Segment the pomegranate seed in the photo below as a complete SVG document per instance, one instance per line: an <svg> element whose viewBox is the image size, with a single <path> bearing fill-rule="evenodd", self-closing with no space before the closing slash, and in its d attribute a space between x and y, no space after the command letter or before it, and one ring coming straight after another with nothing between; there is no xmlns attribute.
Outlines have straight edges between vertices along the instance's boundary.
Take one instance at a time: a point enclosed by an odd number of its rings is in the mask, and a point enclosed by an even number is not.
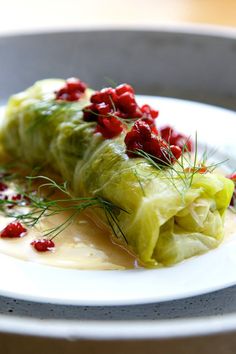
<svg viewBox="0 0 236 354"><path fill-rule="evenodd" d="M5 183L1 182L0 183L0 191L6 191L4 190L8 189L8 187Z"/></svg>
<svg viewBox="0 0 236 354"><path fill-rule="evenodd" d="M134 142L139 140L140 139L140 135L138 131L133 128L130 132L127 133L124 140L126 145L132 144Z"/></svg>
<svg viewBox="0 0 236 354"><path fill-rule="evenodd" d="M100 93L102 99L102 103L103 102L110 105L112 108L112 105L116 104L117 100L117 97L115 89L111 88L105 88L101 90Z"/></svg>
<svg viewBox="0 0 236 354"><path fill-rule="evenodd" d="M90 100L91 102L96 104L97 103L102 103L102 97L101 93L97 91L98 92L96 92L91 96Z"/></svg>
<svg viewBox="0 0 236 354"><path fill-rule="evenodd" d="M129 111L129 107L135 107L135 109L137 105L133 94L129 92L126 92L124 93L118 97L118 104L120 109L125 111L125 113L128 109Z"/></svg>
<svg viewBox="0 0 236 354"><path fill-rule="evenodd" d="M127 147L126 152L129 157L137 157L135 158L139 157L137 153L134 153L138 150L142 150L143 148L143 146L141 142L137 141L134 141L130 143Z"/></svg>
<svg viewBox="0 0 236 354"><path fill-rule="evenodd" d="M119 96L123 94L123 93L130 92L130 93L134 94L134 89L132 88L133 87L127 84L119 84L121 85L117 86L115 90L117 95Z"/></svg>
<svg viewBox="0 0 236 354"><path fill-rule="evenodd" d="M133 125L135 126L135 130L137 130L139 132L142 139L143 140L147 140L151 139L151 129L149 125L145 122L141 120L139 120Z"/></svg>
<svg viewBox="0 0 236 354"><path fill-rule="evenodd" d="M87 87L87 85L83 82L78 79L74 78L68 78L66 82L67 86L67 90L70 92L76 91L80 91L80 92L84 93Z"/></svg>
<svg viewBox="0 0 236 354"><path fill-rule="evenodd" d="M147 116L148 119L149 117L153 119L157 118L157 117L159 113L158 111L153 109L147 104L146 104L141 107L141 111Z"/></svg>
<svg viewBox="0 0 236 354"><path fill-rule="evenodd" d="M159 143L157 139L158 138L151 138L150 141L146 141L143 146L143 150L154 157L158 158L158 159L160 158L162 154L161 152L161 148Z"/></svg>
<svg viewBox="0 0 236 354"><path fill-rule="evenodd" d="M87 87L87 85L83 82L78 79L74 78L71 78L67 80L64 86L59 90L55 92L57 101L58 100L69 101L76 101L80 100L81 97L85 91Z"/></svg>
<svg viewBox="0 0 236 354"><path fill-rule="evenodd" d="M158 117L159 113L159 111L152 109L150 109L150 114L153 119L156 119Z"/></svg>
<svg viewBox="0 0 236 354"><path fill-rule="evenodd" d="M173 138L173 128L169 126L164 126L166 127L162 127L160 130L161 137L166 141L169 142L169 138L170 140L172 136Z"/></svg>
<svg viewBox="0 0 236 354"><path fill-rule="evenodd" d="M193 150L192 141L189 139L184 135L176 132L172 127L168 126L167 126L160 129L160 134L163 139L171 145L175 145L178 146L185 151L189 151L190 152Z"/></svg>
<svg viewBox="0 0 236 354"><path fill-rule="evenodd" d="M24 236L26 234L27 230L19 221L15 221L10 223L1 231L0 236L2 238L16 238Z"/></svg>
<svg viewBox="0 0 236 354"><path fill-rule="evenodd" d="M19 200L21 200L23 196L20 194L15 194L17 195L13 195L11 199L14 201Z"/></svg>
<svg viewBox="0 0 236 354"><path fill-rule="evenodd" d="M139 108L136 103L131 103L131 104L126 106L126 108L123 108L123 111L126 113L126 117L129 118L138 118L140 116L139 112ZM142 115L141 116L142 118Z"/></svg>
<svg viewBox="0 0 236 354"><path fill-rule="evenodd" d="M51 251L55 248L55 243L51 240L43 239L39 239L34 241L30 243L38 252L42 252Z"/></svg>
<svg viewBox="0 0 236 354"><path fill-rule="evenodd" d="M83 109L83 118L84 120L89 122L92 121L97 121L97 118L99 113L97 109L95 104L92 104L88 106Z"/></svg>
<svg viewBox="0 0 236 354"><path fill-rule="evenodd" d="M99 103L101 104L96 104L96 108L99 113L99 114L104 115L108 115L108 113L111 113L111 109L109 105L104 103Z"/></svg>
<svg viewBox="0 0 236 354"><path fill-rule="evenodd" d="M171 145L170 148L171 151L173 155L176 160L179 159L182 153L182 151L180 147L175 145Z"/></svg>
<svg viewBox="0 0 236 354"><path fill-rule="evenodd" d="M113 117L105 118L107 117L99 117L98 126L97 124L96 132L100 132L103 136L103 137L108 139L113 138L121 133L123 129L123 125L117 118Z"/></svg>
<svg viewBox="0 0 236 354"><path fill-rule="evenodd" d="M134 109L132 113L130 107L129 110L128 114L129 114L131 118L135 118L138 119L143 117L143 114L141 110L138 106L137 104L133 105L134 107Z"/></svg>
<svg viewBox="0 0 236 354"><path fill-rule="evenodd" d="M158 135L159 133L159 132L156 126L154 124L151 128L153 134Z"/></svg>

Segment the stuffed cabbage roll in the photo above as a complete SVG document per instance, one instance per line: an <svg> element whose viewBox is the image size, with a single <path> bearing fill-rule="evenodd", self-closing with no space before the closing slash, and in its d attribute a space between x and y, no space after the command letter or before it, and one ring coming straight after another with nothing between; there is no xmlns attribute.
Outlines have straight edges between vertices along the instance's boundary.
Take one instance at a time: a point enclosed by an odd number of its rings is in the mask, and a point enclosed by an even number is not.
<svg viewBox="0 0 236 354"><path fill-rule="evenodd" d="M38 166L52 169L70 183L71 189L74 196L86 197L95 196L108 203L109 208L95 208L93 212L95 218L112 229L113 240L134 254L142 265L147 266L170 265L185 259L205 252L218 246L224 236L224 214L230 202L234 187L232 181L220 175L208 172L202 173L179 170L179 164L175 162L175 168L165 163L159 168L143 156L132 156L127 150L124 131L112 138L105 138L96 127L96 121L84 119L83 108L90 104L91 90L86 89L78 101L70 101L55 99L55 93L65 84L65 80L41 80L25 91L10 98L1 127L1 143L6 153L13 158L22 160L31 167Z"/></svg>

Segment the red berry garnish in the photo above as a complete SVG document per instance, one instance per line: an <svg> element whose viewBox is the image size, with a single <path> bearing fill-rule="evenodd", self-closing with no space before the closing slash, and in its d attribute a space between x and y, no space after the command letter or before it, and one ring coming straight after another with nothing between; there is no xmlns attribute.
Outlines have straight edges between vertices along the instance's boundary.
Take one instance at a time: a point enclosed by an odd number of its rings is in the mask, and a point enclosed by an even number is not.
<svg viewBox="0 0 236 354"><path fill-rule="evenodd" d="M0 236L2 238L16 238L24 236L26 234L27 230L19 221L15 221L10 223L1 231Z"/></svg>
<svg viewBox="0 0 236 354"><path fill-rule="evenodd" d="M146 141L151 139L151 134L152 132L150 127L147 123L142 120L138 120L135 124L133 129L140 133L142 140L146 140Z"/></svg>
<svg viewBox="0 0 236 354"><path fill-rule="evenodd" d="M139 107L136 101L133 87L127 84L122 84L114 88L108 87L94 93L90 99L92 104L84 108L83 112L84 114L83 119L86 121L93 121L97 122L97 126L94 132L100 132L104 138L110 138L118 136L123 131L126 126L121 123L119 118L126 120L131 119L135 120L140 119L144 120L154 131L154 122L159 113L148 105L146 105Z"/></svg>
<svg viewBox="0 0 236 354"><path fill-rule="evenodd" d="M107 104L103 102L103 103L96 104L96 109L100 115L108 115L111 111L110 105Z"/></svg>
<svg viewBox="0 0 236 354"><path fill-rule="evenodd" d="M42 252L51 251L55 248L55 243L51 240L43 239L39 239L34 241L30 243L38 252Z"/></svg>
<svg viewBox="0 0 236 354"><path fill-rule="evenodd" d="M190 152L193 150L192 141L187 137L183 134L176 132L173 128L169 126L166 126L160 129L160 134L163 139L170 145L174 145L178 146L185 151L189 151Z"/></svg>
<svg viewBox="0 0 236 354"><path fill-rule="evenodd" d="M117 101L117 95L115 89L111 88L105 88L100 91L101 102L97 102L100 103L102 103L103 102L110 105L112 108L112 105L115 105Z"/></svg>
<svg viewBox="0 0 236 354"><path fill-rule="evenodd" d="M14 201L20 200L24 197L20 194L15 194L17 195L13 195L11 199Z"/></svg>
<svg viewBox="0 0 236 354"><path fill-rule="evenodd" d="M98 123L96 130L96 132L100 132L103 136L104 138L109 139L113 138L117 136L122 132L123 128L123 124L117 118L113 117L108 117L110 118L104 117L100 117Z"/></svg>
<svg viewBox="0 0 236 354"><path fill-rule="evenodd" d="M76 78L70 78L66 80L67 88L68 92L73 92L78 91L84 93L87 87L87 85L83 82Z"/></svg>
<svg viewBox="0 0 236 354"><path fill-rule="evenodd" d="M180 147L175 145L171 145L170 148L172 155L173 153L174 159L178 160L180 157L182 153L182 151Z"/></svg>
<svg viewBox="0 0 236 354"><path fill-rule="evenodd" d="M0 191L6 191L4 190L8 189L8 187L5 183L1 182L0 183Z"/></svg>
<svg viewBox="0 0 236 354"><path fill-rule="evenodd" d="M140 134L140 132L136 129L134 128L126 134L124 141L126 145L127 146L133 143L134 142L141 141Z"/></svg>
<svg viewBox="0 0 236 354"><path fill-rule="evenodd" d="M159 113L158 111L153 109L147 104L146 104L141 107L141 111L145 114L146 118L156 119L157 118Z"/></svg>
<svg viewBox="0 0 236 354"><path fill-rule="evenodd" d="M143 146L143 151L147 152L151 157L155 159L156 158L157 160L161 159L162 155L161 147L162 147L160 143L160 139L156 137L152 137L150 140L146 141L144 141Z"/></svg>
<svg viewBox="0 0 236 354"><path fill-rule="evenodd" d="M133 118L138 119L143 118L143 114L140 108L136 103L134 108L135 108L131 113L131 108L128 113L128 114L130 118Z"/></svg>
<svg viewBox="0 0 236 354"><path fill-rule="evenodd" d="M86 106L83 110L83 118L84 120L89 122L96 121L97 121L98 115L99 113L96 107L98 105L94 104L90 104L92 105Z"/></svg>
<svg viewBox="0 0 236 354"><path fill-rule="evenodd" d="M143 145L141 141L133 141L131 142L127 145L127 147L126 152L128 156L132 158L136 158L139 157L137 153L138 151L143 150Z"/></svg>
<svg viewBox="0 0 236 354"><path fill-rule="evenodd" d="M83 82L76 78L71 78L66 80L65 86L56 92L55 92L57 101L58 100L69 101L78 101L84 93L87 87L87 85Z"/></svg>
<svg viewBox="0 0 236 354"><path fill-rule="evenodd" d="M160 134L159 133L159 132L155 124L151 126L152 133L156 135Z"/></svg>
<svg viewBox="0 0 236 354"><path fill-rule="evenodd" d="M135 100L134 94L133 94L129 92L126 92L124 93L118 97L118 105L121 110L128 113L128 112L132 112L135 111L137 104Z"/></svg>
<svg viewBox="0 0 236 354"><path fill-rule="evenodd" d="M150 125L144 120L138 120L134 125L131 130L131 131L126 134L125 139L126 148L126 152L129 157L139 157L140 155L137 150L140 150L149 154L151 158L160 164L171 164L175 162L182 154L182 150L177 146L173 145L169 146L161 137L153 133Z"/></svg>
<svg viewBox="0 0 236 354"><path fill-rule="evenodd" d="M91 96L90 101L95 104L98 103L102 103L102 96L100 92L98 91L96 92Z"/></svg>
<svg viewBox="0 0 236 354"><path fill-rule="evenodd" d="M127 84L119 84L121 85L117 86L115 90L117 95L119 96L123 94L124 93L128 92L134 94L134 89L132 88L133 87Z"/></svg>

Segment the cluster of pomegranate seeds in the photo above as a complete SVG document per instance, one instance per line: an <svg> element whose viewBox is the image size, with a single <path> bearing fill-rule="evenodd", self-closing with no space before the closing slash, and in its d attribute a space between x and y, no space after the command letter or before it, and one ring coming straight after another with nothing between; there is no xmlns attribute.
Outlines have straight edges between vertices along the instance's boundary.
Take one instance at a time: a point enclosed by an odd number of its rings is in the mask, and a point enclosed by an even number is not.
<svg viewBox="0 0 236 354"><path fill-rule="evenodd" d="M138 120L134 125L131 130L131 131L126 134L125 140L126 148L126 152L129 157L139 157L137 151L141 150L147 153L160 164L167 164L172 163L181 156L182 151L179 146L173 145L169 146L161 137L154 133L151 127L147 122L142 120Z"/></svg>
<svg viewBox="0 0 236 354"><path fill-rule="evenodd" d="M185 151L191 152L193 150L192 141L183 134L180 133L175 131L172 127L168 126L166 126L159 129L159 132L162 138L170 145L174 145L178 146Z"/></svg>
<svg viewBox="0 0 236 354"><path fill-rule="evenodd" d="M147 122L150 126L154 126L154 122L158 115L158 111L154 110L148 105L138 106L135 97L134 89L129 84L122 84L114 88L105 88L100 91L95 92L91 97L91 104L84 108L84 121L93 121L97 122L96 132L100 132L104 138L112 138L117 136L125 129L125 120L142 119ZM124 120L124 123L121 121Z"/></svg>
<svg viewBox="0 0 236 354"><path fill-rule="evenodd" d="M19 221L14 221L10 223L0 232L0 237L3 238L18 238L23 236L26 234L27 230Z"/></svg>
<svg viewBox="0 0 236 354"><path fill-rule="evenodd" d="M42 252L51 251L55 248L55 243L51 240L43 239L39 239L34 241L30 243L38 252Z"/></svg>
<svg viewBox="0 0 236 354"><path fill-rule="evenodd" d="M235 207L236 205L236 171L235 173L231 173L233 174L227 176L227 178L231 179L234 183L234 187L235 186L233 194L231 199L230 206Z"/></svg>
<svg viewBox="0 0 236 354"><path fill-rule="evenodd" d="M81 97L84 93L87 87L87 85L83 82L76 78L70 78L68 79L67 79L64 87L63 87L59 90L55 92L57 101L58 100L69 101L79 101Z"/></svg>

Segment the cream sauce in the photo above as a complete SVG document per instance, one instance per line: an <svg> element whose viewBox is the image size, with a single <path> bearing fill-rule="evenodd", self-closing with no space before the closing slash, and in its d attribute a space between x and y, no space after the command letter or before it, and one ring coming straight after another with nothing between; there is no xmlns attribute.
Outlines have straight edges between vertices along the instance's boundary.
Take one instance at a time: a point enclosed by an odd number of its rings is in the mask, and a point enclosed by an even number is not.
<svg viewBox="0 0 236 354"><path fill-rule="evenodd" d="M35 227L30 229L25 236L21 238L5 239L0 238L0 253L1 253L24 260L36 262L52 266L80 269L98 269L105 270L134 268L135 260L130 254L120 247L111 242L109 231L99 228L85 215L80 215L75 223L62 232L54 240L56 246L54 251L42 252L38 252L29 244L34 240L38 238L42 238L43 231L54 227L65 220L66 215L60 214L46 219L42 221ZM14 220L0 215L0 231L10 222Z"/></svg>

